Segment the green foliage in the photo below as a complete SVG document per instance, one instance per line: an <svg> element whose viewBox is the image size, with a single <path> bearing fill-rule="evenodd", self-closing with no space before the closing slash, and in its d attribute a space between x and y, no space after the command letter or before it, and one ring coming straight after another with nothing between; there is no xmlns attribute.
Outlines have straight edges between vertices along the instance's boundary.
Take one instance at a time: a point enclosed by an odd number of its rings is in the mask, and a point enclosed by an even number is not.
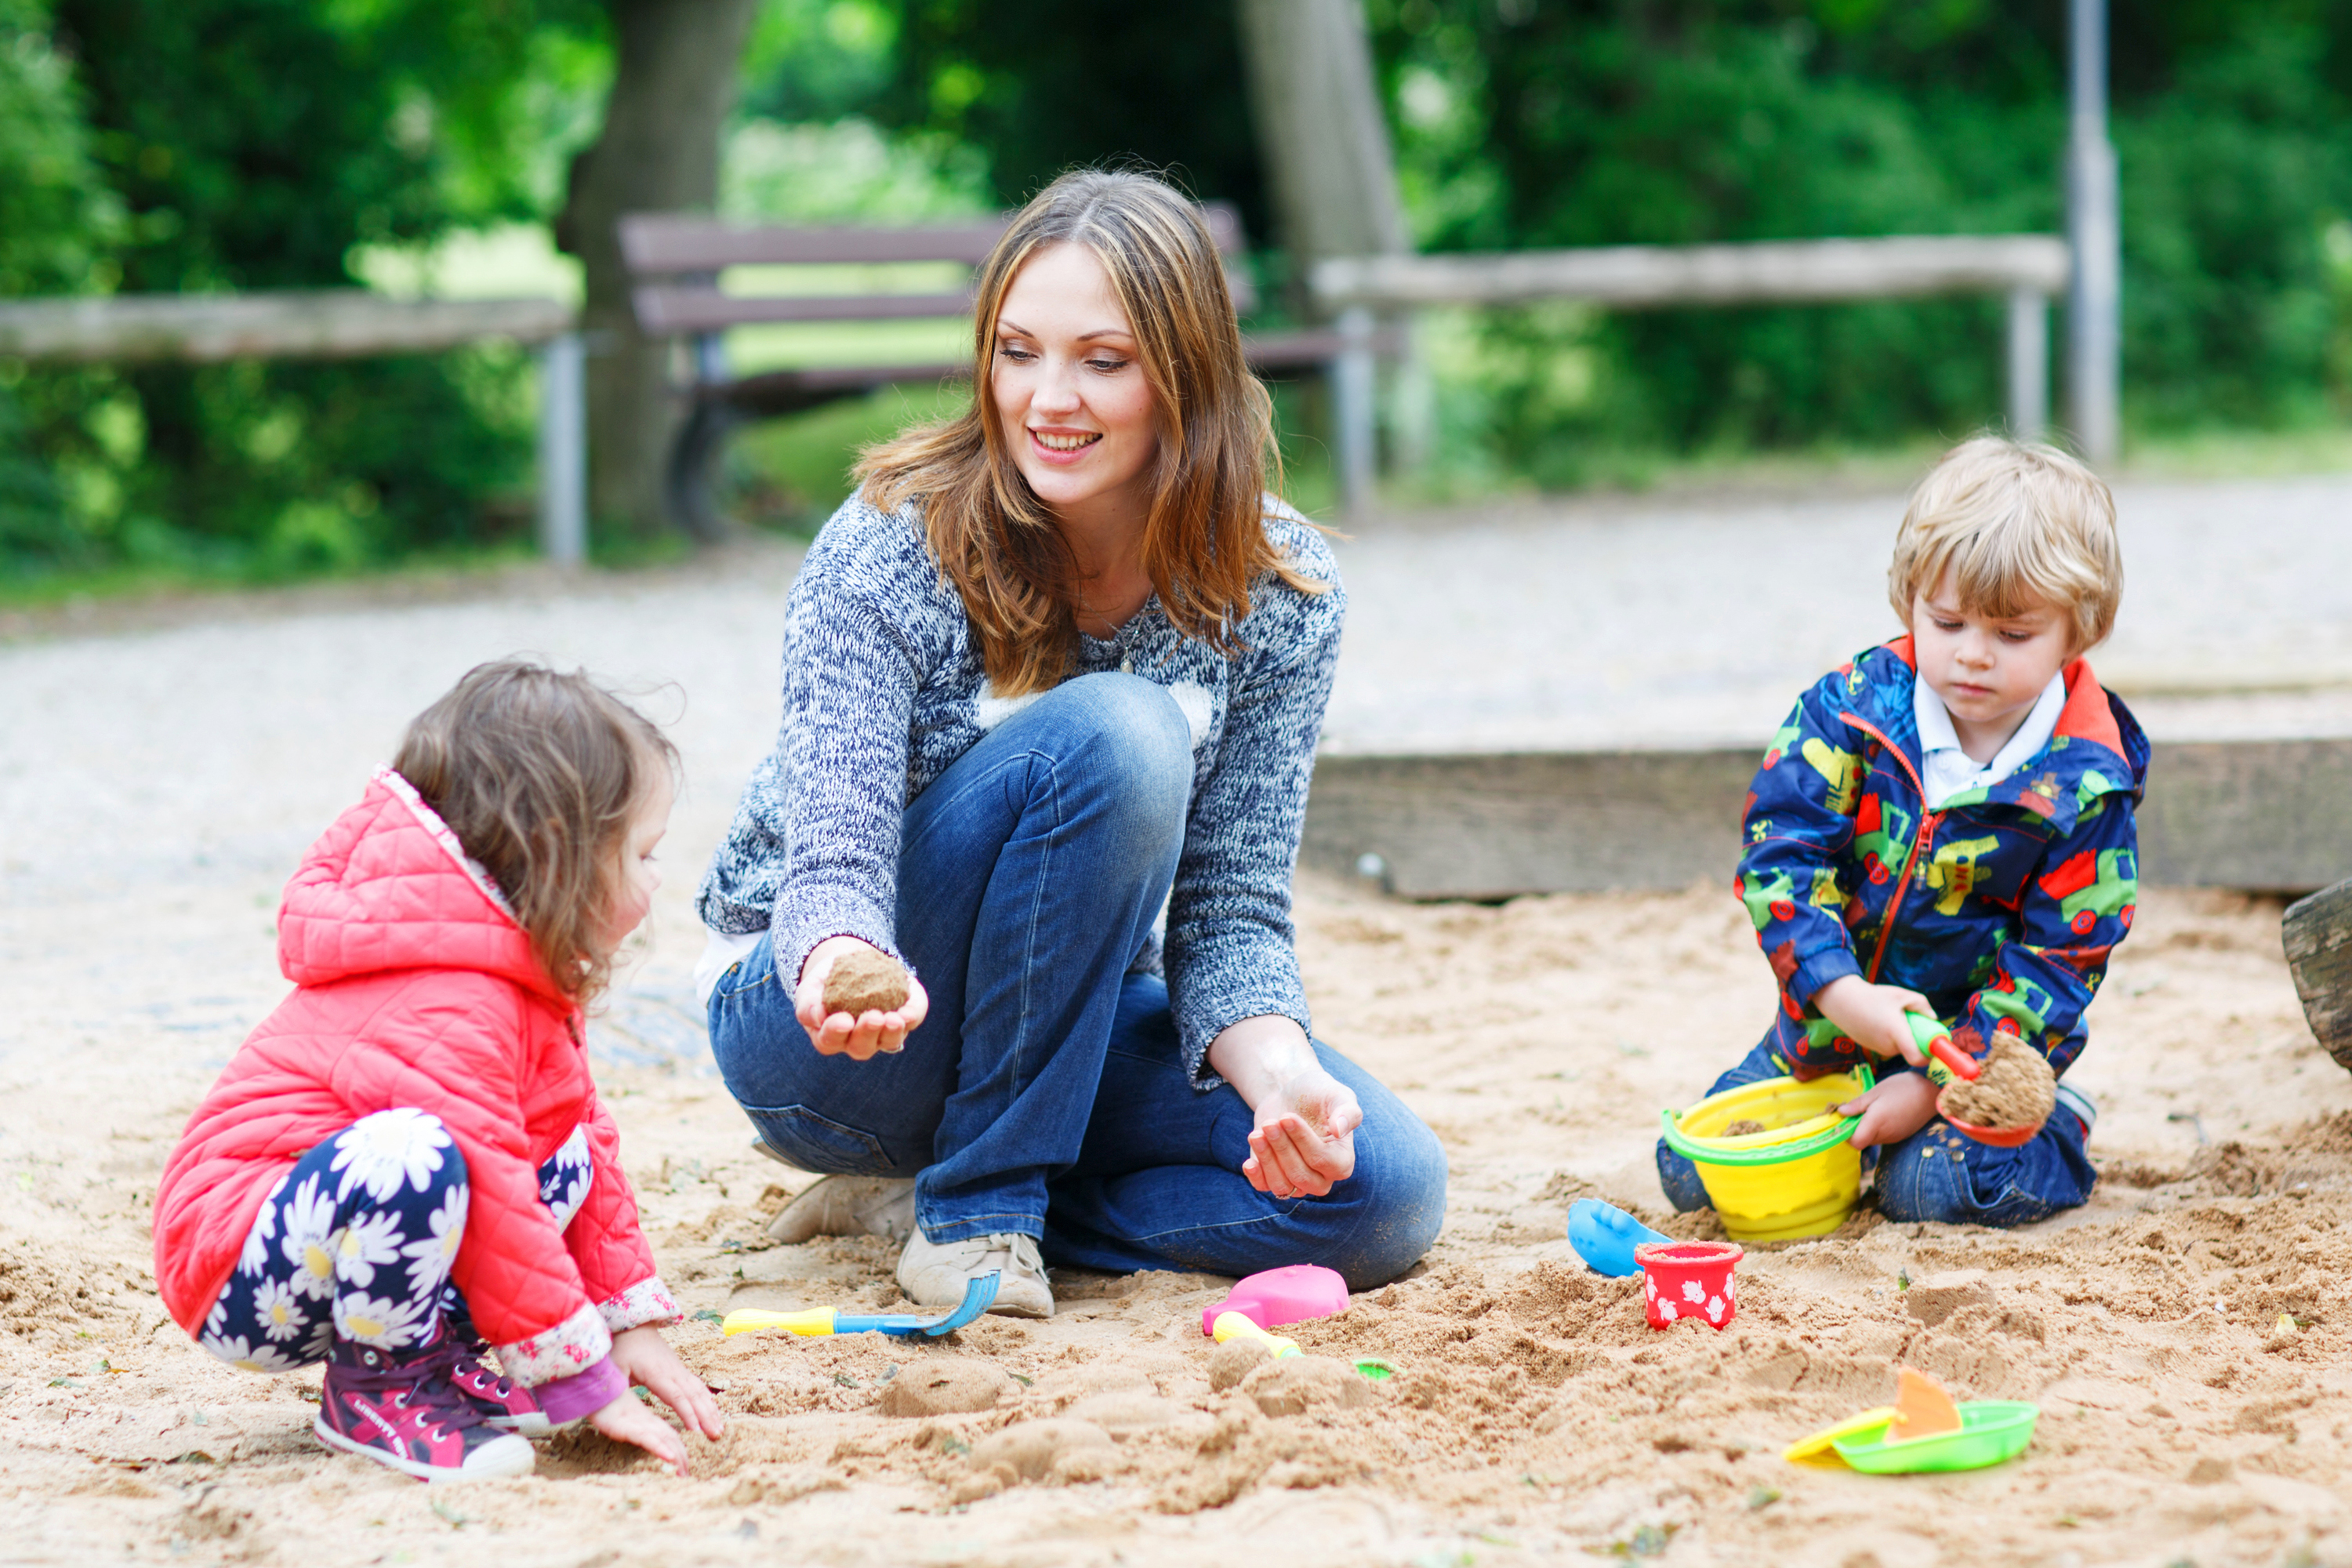
<svg viewBox="0 0 2352 1568"><path fill-rule="evenodd" d="M1088 0L898 0L895 70L873 110L888 124L927 128L982 149L999 200L1017 204L1072 165L1131 160L1169 171L1196 196L1236 202L1254 237L1269 237L1264 185L1245 98L1234 0L1176 5L1106 5Z"/></svg>
<svg viewBox="0 0 2352 1568"><path fill-rule="evenodd" d="M2065 133L2063 9L1998 7L1984 0L1372 0L1370 7L1398 127L1400 179L1425 248L1722 241L1899 233L2054 231L2063 225L2059 165ZM2320 415L2326 388L2347 386L2330 347L2352 330L2352 300L2329 271L2323 238L2352 206L2352 9L2312 0L2263 5L2182 0L2127 8L2116 20L2115 129L2124 184L2126 418L2142 432L2219 421L2287 425ZM1991 302L1940 300L1817 308L1601 314L1555 310L1496 313L1453 392L1514 465L1552 483L1585 478L1596 453L1889 440L1916 430L1964 430L2000 411L2000 311Z"/></svg>
<svg viewBox="0 0 2352 1568"><path fill-rule="evenodd" d="M46 167L91 170L79 216L55 226L94 256L78 277L52 263L47 281L9 273L12 226L0 221L0 289L168 291L353 287L349 259L363 246L425 242L459 226L538 216L561 195L561 157L590 134L602 77L600 8L584 0L54 0L49 46L11 48L0 21L0 220L9 212L14 127L28 122L4 62L72 58L82 102L49 114ZM0 569L15 574L123 565L244 577L350 570L416 550L489 542L520 532L528 520L530 371L526 355L489 346L457 354L344 363L251 363L12 372L14 405L0 425ZM30 16L30 0L0 0L0 20Z"/></svg>

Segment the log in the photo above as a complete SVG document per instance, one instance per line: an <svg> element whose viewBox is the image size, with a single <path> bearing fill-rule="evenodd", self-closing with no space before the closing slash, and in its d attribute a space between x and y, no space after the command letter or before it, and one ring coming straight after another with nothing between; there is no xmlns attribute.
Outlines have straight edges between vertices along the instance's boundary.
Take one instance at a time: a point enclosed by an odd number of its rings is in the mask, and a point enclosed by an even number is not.
<svg viewBox="0 0 2352 1568"><path fill-rule="evenodd" d="M2046 235L1911 237L1676 247L1633 246L1491 254L1347 256L1318 262L1310 273L1313 293L1327 309L1348 306L1502 305L1567 297L1620 308L1829 300L1961 293L2004 293L2021 289L2052 295L2065 287L2069 263L2065 242Z"/></svg>
<svg viewBox="0 0 2352 1568"><path fill-rule="evenodd" d="M2352 1070L2352 879L2347 879L2294 903L2284 913L2282 929L2283 943L2298 995L2314 1035L2339 1065Z"/></svg>
<svg viewBox="0 0 2352 1568"><path fill-rule="evenodd" d="M543 343L572 329L572 311L559 301L541 299L480 300L396 300L356 289L208 295L138 295L0 301L0 357L55 363L219 362L245 358L345 358L439 352L487 338Z"/></svg>

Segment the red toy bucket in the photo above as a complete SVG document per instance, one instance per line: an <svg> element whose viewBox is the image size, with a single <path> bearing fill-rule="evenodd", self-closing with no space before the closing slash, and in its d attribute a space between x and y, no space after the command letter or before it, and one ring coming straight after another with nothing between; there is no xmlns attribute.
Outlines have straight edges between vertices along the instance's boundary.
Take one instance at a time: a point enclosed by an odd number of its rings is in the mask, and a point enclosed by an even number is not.
<svg viewBox="0 0 2352 1568"><path fill-rule="evenodd" d="M1720 1331L1736 1314L1735 1266L1745 1254L1738 1244L1708 1242L1643 1243L1635 1247L1635 1257L1643 1272L1646 1318L1651 1327L1662 1330L1680 1319L1695 1317Z"/></svg>

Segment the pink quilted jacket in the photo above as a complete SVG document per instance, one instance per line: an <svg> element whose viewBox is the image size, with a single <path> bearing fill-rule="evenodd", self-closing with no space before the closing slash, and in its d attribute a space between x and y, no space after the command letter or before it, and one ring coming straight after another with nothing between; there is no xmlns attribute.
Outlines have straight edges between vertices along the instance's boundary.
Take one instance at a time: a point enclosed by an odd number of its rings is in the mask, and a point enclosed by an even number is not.
<svg viewBox="0 0 2352 1568"><path fill-rule="evenodd" d="M298 989L255 1030L193 1116L161 1179L152 1218L157 1277L166 1308L194 1334L225 1286L264 1197L303 1153L356 1119L391 1107L419 1107L444 1121L466 1159L471 1204L451 1276L509 1373L531 1385L578 1373L608 1354L611 1332L677 1315L658 1279L617 1153L617 1131L593 1089L576 1012L553 988L520 927L447 827L397 773L380 769L365 795L319 838L287 888L278 928L280 969ZM539 1196L537 1170L580 1125L587 1126L594 1178L583 1207L561 1233Z"/></svg>

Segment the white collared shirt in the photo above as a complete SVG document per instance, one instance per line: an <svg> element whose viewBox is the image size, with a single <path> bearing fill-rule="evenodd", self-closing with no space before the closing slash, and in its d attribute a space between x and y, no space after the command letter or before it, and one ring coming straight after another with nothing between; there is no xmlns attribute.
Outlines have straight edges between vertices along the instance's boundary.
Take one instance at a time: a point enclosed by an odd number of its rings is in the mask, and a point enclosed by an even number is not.
<svg viewBox="0 0 2352 1568"><path fill-rule="evenodd" d="M1923 754L1922 783L1928 810L1938 810L1962 792L1993 785L2009 776L2050 742L2067 696L2063 673L2053 677L2021 725L1990 763L1980 767L1962 748L1948 710L1923 676L1915 676L1915 718Z"/></svg>

